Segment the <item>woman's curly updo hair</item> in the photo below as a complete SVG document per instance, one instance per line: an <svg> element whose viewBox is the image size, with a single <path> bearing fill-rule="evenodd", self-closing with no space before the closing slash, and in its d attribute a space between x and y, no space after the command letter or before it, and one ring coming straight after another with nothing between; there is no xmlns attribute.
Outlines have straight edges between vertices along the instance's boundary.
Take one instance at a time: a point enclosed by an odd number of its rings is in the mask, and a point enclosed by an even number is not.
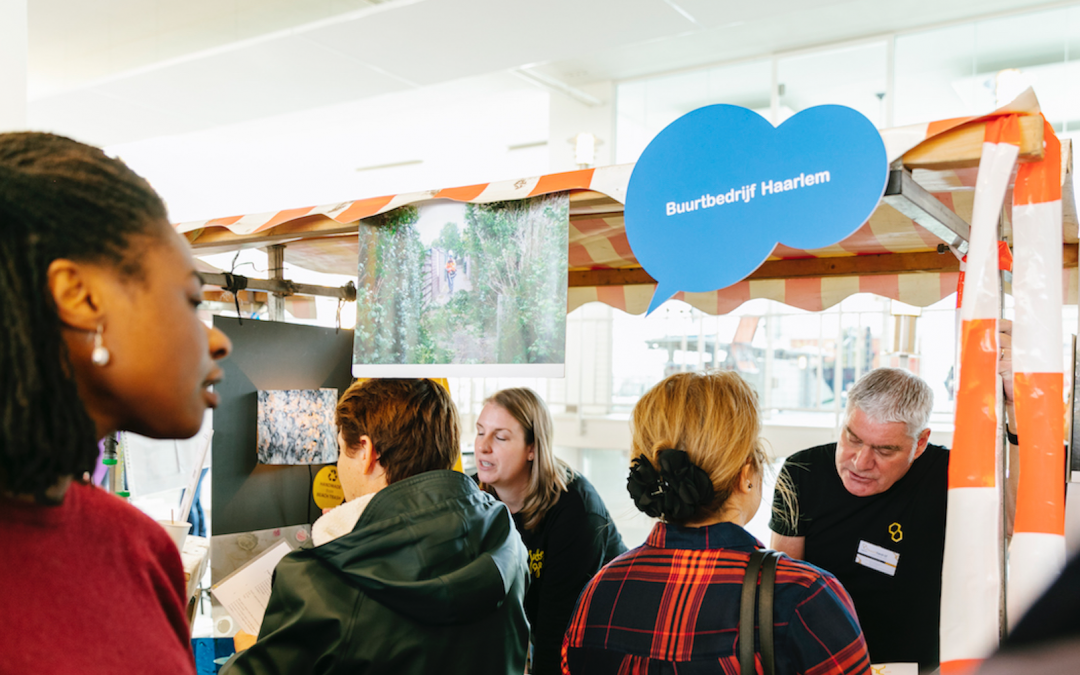
<svg viewBox="0 0 1080 675"><path fill-rule="evenodd" d="M145 243L169 231L164 204L148 183L119 160L107 156L99 149L51 133L0 133L0 318L5 336L0 348L0 491L42 497L63 475L78 478L92 469L98 453L96 429L78 395L56 308L48 284L48 268L55 259L66 259L109 267L123 279L141 279L140 253Z"/></svg>
<svg viewBox="0 0 1080 675"><path fill-rule="evenodd" d="M628 487L637 507L648 515L679 525L704 521L722 514L744 466L749 464L759 476L768 460L760 441L760 424L756 392L735 372L679 373L666 378L644 395L635 406L632 416L632 465Z"/></svg>

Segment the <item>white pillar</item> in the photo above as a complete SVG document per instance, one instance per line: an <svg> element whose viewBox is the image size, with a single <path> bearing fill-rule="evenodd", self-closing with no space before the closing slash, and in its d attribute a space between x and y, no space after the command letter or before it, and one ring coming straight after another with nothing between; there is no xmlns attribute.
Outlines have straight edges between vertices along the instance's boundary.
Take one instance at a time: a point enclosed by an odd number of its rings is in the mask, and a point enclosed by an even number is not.
<svg viewBox="0 0 1080 675"><path fill-rule="evenodd" d="M27 93L28 43L27 0L0 0L0 132L25 129L27 125Z"/></svg>

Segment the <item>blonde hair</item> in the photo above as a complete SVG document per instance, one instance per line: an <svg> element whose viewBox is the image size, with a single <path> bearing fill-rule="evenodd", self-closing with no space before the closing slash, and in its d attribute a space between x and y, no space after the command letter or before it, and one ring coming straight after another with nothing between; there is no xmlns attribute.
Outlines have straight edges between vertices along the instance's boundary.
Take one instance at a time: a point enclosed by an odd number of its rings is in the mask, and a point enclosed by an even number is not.
<svg viewBox="0 0 1080 675"><path fill-rule="evenodd" d="M573 473L569 466L554 455L553 436L553 423L547 406L536 392L528 388L512 388L498 391L483 403L498 405L509 413L524 429L526 445L533 445L534 459L530 462L528 491L520 511L525 529L533 530L540 524L549 509L555 505L571 480ZM481 483L481 488L494 495L495 491L492 486Z"/></svg>
<svg viewBox="0 0 1080 675"><path fill-rule="evenodd" d="M709 504L700 505L685 522L696 522L720 515L740 476L743 467L749 464L760 477L768 459L760 440L760 424L756 393L737 373L724 371L709 373L679 373L666 378L644 395L635 406L632 416L632 459L644 456L658 472L660 467L657 455L663 450L676 449L686 452L691 462L709 475L716 495Z"/></svg>

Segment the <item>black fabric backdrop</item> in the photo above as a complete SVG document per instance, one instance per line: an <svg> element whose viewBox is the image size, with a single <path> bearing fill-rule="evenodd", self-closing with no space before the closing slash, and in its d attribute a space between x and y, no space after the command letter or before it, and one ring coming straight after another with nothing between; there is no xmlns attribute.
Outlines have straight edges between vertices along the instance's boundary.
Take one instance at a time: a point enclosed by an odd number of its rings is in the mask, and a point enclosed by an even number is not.
<svg viewBox="0 0 1080 675"><path fill-rule="evenodd" d="M337 388L339 397L351 383L353 331L247 319L240 325L237 319L215 316L213 324L229 337L233 345L232 355L222 365L226 378L215 388L221 401L213 416L212 514L211 529L213 535L230 534L286 526L312 523L321 513L312 500L311 479L323 465L299 466L278 466L258 465L256 459L257 390Z"/></svg>

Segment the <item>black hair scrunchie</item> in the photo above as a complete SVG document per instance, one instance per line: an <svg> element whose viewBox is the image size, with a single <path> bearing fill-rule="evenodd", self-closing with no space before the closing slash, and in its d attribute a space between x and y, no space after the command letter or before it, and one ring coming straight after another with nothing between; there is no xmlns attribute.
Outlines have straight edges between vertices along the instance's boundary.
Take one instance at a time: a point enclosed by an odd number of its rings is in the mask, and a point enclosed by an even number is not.
<svg viewBox="0 0 1080 675"><path fill-rule="evenodd" d="M650 517L661 517L669 521L684 521L693 516L699 506L710 503L715 495L715 490L707 473L692 462L684 450L666 449L657 453L660 469L659 473L643 454L633 460L627 483L627 488L637 508Z"/></svg>
<svg viewBox="0 0 1080 675"><path fill-rule="evenodd" d="M663 487L660 475L645 456L641 455L633 460L627 483L627 488L637 508L650 517L660 518L663 508Z"/></svg>

